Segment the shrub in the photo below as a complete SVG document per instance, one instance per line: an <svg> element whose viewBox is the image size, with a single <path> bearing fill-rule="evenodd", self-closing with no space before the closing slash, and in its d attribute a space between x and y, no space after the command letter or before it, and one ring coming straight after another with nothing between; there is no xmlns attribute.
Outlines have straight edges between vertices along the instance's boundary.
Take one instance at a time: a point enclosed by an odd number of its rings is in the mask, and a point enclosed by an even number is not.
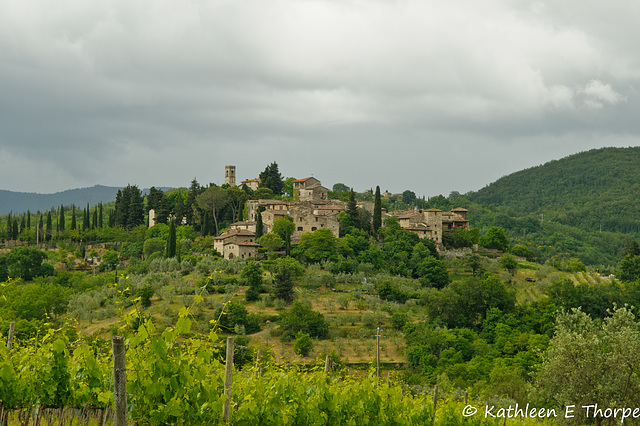
<svg viewBox="0 0 640 426"><path fill-rule="evenodd" d="M296 336L296 339L294 343L294 352L302 357L306 357L313 349L313 341L311 337L307 334L301 331L299 331Z"/></svg>

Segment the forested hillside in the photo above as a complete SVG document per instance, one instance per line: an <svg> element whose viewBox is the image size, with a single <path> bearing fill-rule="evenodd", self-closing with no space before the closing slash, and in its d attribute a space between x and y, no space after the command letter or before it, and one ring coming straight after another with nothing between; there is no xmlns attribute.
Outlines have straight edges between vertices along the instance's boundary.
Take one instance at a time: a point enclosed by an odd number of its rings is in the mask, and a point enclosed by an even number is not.
<svg viewBox="0 0 640 426"><path fill-rule="evenodd" d="M637 177L640 173L640 146L629 148L602 148L576 154L535 167L517 172L500 179L477 192L468 195L470 200L479 204L506 208L505 212L514 216L522 216L536 213L539 217L566 225L573 226L585 231L607 231L627 233L640 231L640 182Z"/></svg>
<svg viewBox="0 0 640 426"><path fill-rule="evenodd" d="M55 206L76 204L74 205L83 206L88 203L93 205L115 201L117 192L119 188L99 185L87 188L72 189L52 194L45 194L16 192L4 190L0 190L0 214L16 213L45 211Z"/></svg>

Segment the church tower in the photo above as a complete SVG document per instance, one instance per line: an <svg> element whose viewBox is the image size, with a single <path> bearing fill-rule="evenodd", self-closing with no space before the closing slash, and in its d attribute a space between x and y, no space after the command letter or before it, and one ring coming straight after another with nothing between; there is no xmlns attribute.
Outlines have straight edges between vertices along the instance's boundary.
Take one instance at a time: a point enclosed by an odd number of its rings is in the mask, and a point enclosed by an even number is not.
<svg viewBox="0 0 640 426"><path fill-rule="evenodd" d="M225 184L227 184L231 186L236 186L236 167L231 165L229 166L225 166Z"/></svg>

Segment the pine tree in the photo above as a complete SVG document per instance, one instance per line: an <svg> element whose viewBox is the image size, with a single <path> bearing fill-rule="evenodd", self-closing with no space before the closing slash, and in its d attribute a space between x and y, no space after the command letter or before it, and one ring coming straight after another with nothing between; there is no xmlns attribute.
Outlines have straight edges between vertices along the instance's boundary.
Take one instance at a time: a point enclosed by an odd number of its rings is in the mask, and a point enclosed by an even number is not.
<svg viewBox="0 0 640 426"><path fill-rule="evenodd" d="M167 202L167 198L164 192L155 188L154 186L149 189L149 193L147 197L147 211L153 209L155 212L155 223L161 223L166 224L169 216L169 211Z"/></svg>
<svg viewBox="0 0 640 426"><path fill-rule="evenodd" d="M115 207L115 225L130 229L137 226L144 224L144 200L141 192L137 186L128 185L128 186L117 192Z"/></svg>
<svg viewBox="0 0 640 426"><path fill-rule="evenodd" d="M170 221L169 228L169 233L166 248L166 258L172 258L176 256L176 228L175 221Z"/></svg>
<svg viewBox="0 0 640 426"><path fill-rule="evenodd" d="M373 227L375 233L381 227L382 221L382 213L381 202L380 187L376 186L375 196L374 200L373 221Z"/></svg>
<svg viewBox="0 0 640 426"><path fill-rule="evenodd" d="M275 162L267 166L263 172L261 172L259 176L260 182L259 186L269 188L277 195L282 195L282 191L284 186L284 181L282 175L280 174L278 166L276 162Z"/></svg>
<svg viewBox="0 0 640 426"><path fill-rule="evenodd" d="M201 186L194 177L188 190L187 198L185 206L184 214L186 217L187 224L194 226L194 214L193 210L196 206L195 201L197 196L201 191Z"/></svg>
<svg viewBox="0 0 640 426"><path fill-rule="evenodd" d="M59 215L58 225L59 231L57 231L61 233L65 231L65 224L66 226L65 217L65 213L64 206L62 205L60 206Z"/></svg>

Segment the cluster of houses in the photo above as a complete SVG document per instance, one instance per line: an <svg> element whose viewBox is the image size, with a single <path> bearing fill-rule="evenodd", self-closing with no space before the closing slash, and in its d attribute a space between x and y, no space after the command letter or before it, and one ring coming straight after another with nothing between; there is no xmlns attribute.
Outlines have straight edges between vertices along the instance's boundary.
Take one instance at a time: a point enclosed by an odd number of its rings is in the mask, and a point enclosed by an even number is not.
<svg viewBox="0 0 640 426"><path fill-rule="evenodd" d="M261 214L264 233L271 232L276 219L287 216L291 217L295 227L291 242L299 241L301 235L320 229L329 229L337 238L339 234L339 214L347 210L347 202L329 199L328 194L329 190L321 184L320 180L313 177L308 177L293 182L294 201L263 199L246 201L247 215L246 221L233 222L229 228L214 239L214 248L226 259L240 258L245 259L255 258L258 254L259 245L255 238L257 215ZM431 239L441 246L443 232L458 227L468 228L467 209L456 208L450 211L444 211L436 209L397 211L387 212L383 210L383 216L396 216L401 227L415 233L421 237ZM235 166L225 166L225 183L235 187ZM240 183L256 190L260 182L260 179L249 179ZM373 213L374 203L370 201L356 203L358 207L366 209Z"/></svg>

